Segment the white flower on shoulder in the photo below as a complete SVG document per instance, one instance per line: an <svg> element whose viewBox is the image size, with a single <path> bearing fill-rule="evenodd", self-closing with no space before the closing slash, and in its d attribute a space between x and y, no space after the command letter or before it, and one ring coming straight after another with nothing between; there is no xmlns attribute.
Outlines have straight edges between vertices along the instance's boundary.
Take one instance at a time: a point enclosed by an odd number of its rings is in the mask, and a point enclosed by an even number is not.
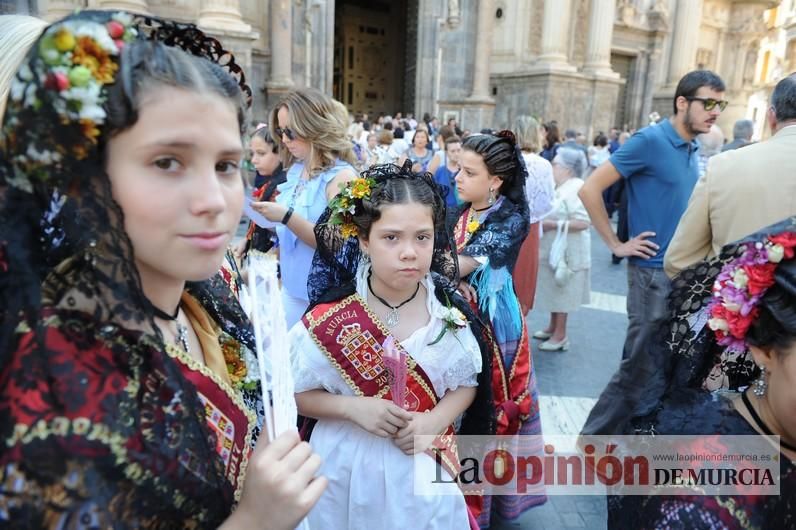
<svg viewBox="0 0 796 530"><path fill-rule="evenodd" d="M462 327L466 326L467 322L465 315L455 307L451 307L439 306L435 311L435 316L449 324L455 325L457 327Z"/></svg>

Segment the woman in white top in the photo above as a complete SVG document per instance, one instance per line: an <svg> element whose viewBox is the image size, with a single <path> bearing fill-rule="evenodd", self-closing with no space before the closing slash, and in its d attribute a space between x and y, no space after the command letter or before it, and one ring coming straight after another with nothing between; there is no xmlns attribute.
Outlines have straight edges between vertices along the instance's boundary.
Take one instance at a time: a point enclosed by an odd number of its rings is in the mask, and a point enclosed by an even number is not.
<svg viewBox="0 0 796 530"><path fill-rule="evenodd" d="M539 248L541 233L540 221L552 211L555 186L552 167L549 162L537 154L541 148L543 137L541 124L532 116L520 116L516 119L514 131L528 174L525 184L525 191L529 206L530 216L530 230L521 248L513 275L515 288L524 315L533 308L536 290L539 264Z"/></svg>
<svg viewBox="0 0 796 530"><path fill-rule="evenodd" d="M548 327L534 334L534 338L546 340L539 346L540 350L548 351L567 350L569 345L566 332L568 313L577 310L581 305L590 303L590 218L577 193L583 185L583 180L577 177L585 169L586 159L582 151L566 147L560 147L553 161L553 172L556 184L553 212L542 223L543 233L540 250L540 265L538 287L538 309L552 314ZM560 254L560 260L551 259L551 252L558 233L568 233L564 239L567 249Z"/></svg>
<svg viewBox="0 0 796 530"><path fill-rule="evenodd" d="M610 154L608 138L601 132L595 138L592 146L588 147L589 167L588 175L589 174L603 163L610 158Z"/></svg>

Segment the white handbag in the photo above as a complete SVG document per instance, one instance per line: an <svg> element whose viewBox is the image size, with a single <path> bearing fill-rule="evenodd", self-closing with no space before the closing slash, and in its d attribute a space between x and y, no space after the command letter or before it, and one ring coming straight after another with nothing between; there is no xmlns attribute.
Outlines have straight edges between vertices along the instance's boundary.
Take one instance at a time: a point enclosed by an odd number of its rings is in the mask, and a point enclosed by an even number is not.
<svg viewBox="0 0 796 530"><path fill-rule="evenodd" d="M555 238L551 246L549 257L549 263L554 272L554 278L557 285L562 286L567 283L572 274L569 268L566 260L567 242L569 219L565 220L559 220L557 223Z"/></svg>

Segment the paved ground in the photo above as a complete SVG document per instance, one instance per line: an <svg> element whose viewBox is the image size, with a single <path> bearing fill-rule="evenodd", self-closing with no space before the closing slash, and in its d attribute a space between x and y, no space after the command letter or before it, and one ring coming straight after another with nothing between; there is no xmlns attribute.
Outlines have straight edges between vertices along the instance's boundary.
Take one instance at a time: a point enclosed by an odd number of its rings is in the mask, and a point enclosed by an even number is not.
<svg viewBox="0 0 796 530"><path fill-rule="evenodd" d="M547 434L570 434L578 432L594 399L596 399L618 366L626 329L625 299L626 289L626 264L612 265L609 252L596 233L592 230L592 304L569 316L568 334L570 341L569 352L542 352L537 349L538 341L534 341L533 354L541 396L543 432ZM604 530L606 526L605 499L598 496L551 496L546 504L530 510L514 522L497 521L490 527L494 530L522 529L533 530L556 530L575 529ZM532 311L528 318L529 332L546 327L549 316Z"/></svg>

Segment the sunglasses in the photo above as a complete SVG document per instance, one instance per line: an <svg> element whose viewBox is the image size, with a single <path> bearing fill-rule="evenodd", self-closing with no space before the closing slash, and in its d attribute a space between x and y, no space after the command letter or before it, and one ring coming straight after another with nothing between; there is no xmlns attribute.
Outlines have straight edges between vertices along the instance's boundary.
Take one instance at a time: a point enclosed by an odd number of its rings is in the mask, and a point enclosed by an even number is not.
<svg viewBox="0 0 796 530"><path fill-rule="evenodd" d="M291 141L295 140L298 136L293 130L288 127L283 128L279 127L275 127L274 131L279 138L286 136Z"/></svg>
<svg viewBox="0 0 796 530"><path fill-rule="evenodd" d="M717 105L720 111L724 111L730 101L724 100L718 100L711 98L706 98L700 97L693 96L685 98L689 101L702 101L705 111L712 111Z"/></svg>

